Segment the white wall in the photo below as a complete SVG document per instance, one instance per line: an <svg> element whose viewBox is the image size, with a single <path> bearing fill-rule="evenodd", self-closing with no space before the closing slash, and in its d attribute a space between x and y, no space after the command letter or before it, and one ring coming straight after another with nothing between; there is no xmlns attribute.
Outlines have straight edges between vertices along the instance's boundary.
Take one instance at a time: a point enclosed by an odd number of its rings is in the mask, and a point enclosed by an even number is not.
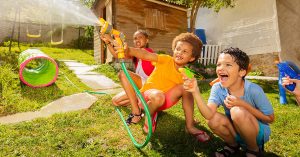
<svg viewBox="0 0 300 157"><path fill-rule="evenodd" d="M221 9L219 13L215 13L211 8L211 10L204 8L199 9L195 28L201 28L205 29L206 33L206 37L209 44L221 44L230 46L234 47L238 47L250 55L267 53L274 52L279 52L281 48L278 27L276 5L276 0L237 0L234 8L229 8Z"/></svg>

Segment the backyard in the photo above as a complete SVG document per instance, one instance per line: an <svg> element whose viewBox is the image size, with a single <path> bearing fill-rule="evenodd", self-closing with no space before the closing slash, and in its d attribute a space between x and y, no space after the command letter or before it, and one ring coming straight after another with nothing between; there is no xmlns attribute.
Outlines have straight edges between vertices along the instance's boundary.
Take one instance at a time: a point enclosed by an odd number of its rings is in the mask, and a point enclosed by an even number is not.
<svg viewBox="0 0 300 157"><path fill-rule="evenodd" d="M41 118L31 121L14 124L4 125L0 124L0 156L186 156L209 156L218 148L223 146L221 139L213 135L196 107L195 108L195 119L199 122L198 127L208 132L212 139L206 143L199 143L191 136L185 132L185 123L181 103L170 109L159 114L159 119L156 132L153 135L148 145L141 149L135 148L128 135L116 111L111 102L111 95L97 95L98 101L92 105L90 109L60 114L56 114L48 118ZM11 52L8 51L8 47L0 47L0 94L1 98L0 103L0 116L4 116L20 112L35 111L55 100L59 98L91 89L85 85L65 66L63 62L59 62L59 76L57 81L52 86L41 88L32 88L21 85L18 75L18 64L17 62L19 53L27 49L31 45L22 45L20 51L18 47L13 47ZM272 104L275 111L275 121L271 126L272 133L270 140L265 146L265 156L300 156L300 122L299 109L292 95L288 94L287 96L289 104L283 105L279 103L277 81L265 81L251 80L263 87L266 94ZM95 65L92 50L64 49L44 47L38 48L51 57L57 60L75 60L90 65ZM146 136L142 131L143 122L141 122L137 125L130 126L131 130L139 142L143 142ZM112 68L108 65L101 65L97 71L116 80L116 70L106 70ZM210 87L208 82L202 81L198 81L205 100L209 97ZM126 108L121 108L123 114L127 116L130 111ZM236 155L241 156L242 152Z"/></svg>

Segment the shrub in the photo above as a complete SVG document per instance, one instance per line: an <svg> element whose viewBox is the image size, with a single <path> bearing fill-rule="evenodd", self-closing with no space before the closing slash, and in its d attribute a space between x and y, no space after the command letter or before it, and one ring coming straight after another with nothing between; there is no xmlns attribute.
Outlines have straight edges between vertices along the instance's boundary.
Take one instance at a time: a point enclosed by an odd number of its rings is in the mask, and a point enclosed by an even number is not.
<svg viewBox="0 0 300 157"><path fill-rule="evenodd" d="M13 108L14 103L15 105L18 101L22 101L20 99L20 88L19 84L20 84L19 78L17 74L13 72L13 67L7 64L0 66L0 71L1 71L0 75L0 79L1 91L0 108L8 108L9 105L13 107L9 107L9 108ZM3 110L0 110L0 115L2 114ZM5 107L4 105L5 103Z"/></svg>
<svg viewBox="0 0 300 157"><path fill-rule="evenodd" d="M252 71L248 73L248 76L264 76L264 73L261 71L259 71L255 70L257 71Z"/></svg>
<svg viewBox="0 0 300 157"><path fill-rule="evenodd" d="M17 69L18 65L18 58L17 60L19 53L20 55L20 51L15 49L10 52L9 51L6 47L6 49L4 48L0 48L0 64L1 62L0 66L2 64L9 64L13 66L12 69Z"/></svg>
<svg viewBox="0 0 300 157"><path fill-rule="evenodd" d="M85 36L80 36L78 39L72 40L70 44L69 43L70 47L74 48L83 49L93 49L93 38L83 37Z"/></svg>

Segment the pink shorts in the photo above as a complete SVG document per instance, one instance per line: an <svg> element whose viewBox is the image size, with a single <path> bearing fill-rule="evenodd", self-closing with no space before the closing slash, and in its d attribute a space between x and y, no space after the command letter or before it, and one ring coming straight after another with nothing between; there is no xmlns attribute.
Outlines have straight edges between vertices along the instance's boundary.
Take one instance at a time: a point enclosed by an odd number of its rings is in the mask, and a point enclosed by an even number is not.
<svg viewBox="0 0 300 157"><path fill-rule="evenodd" d="M178 101L178 100L174 102L172 102L170 96L171 98L170 93L166 92L168 93L164 93L165 97L165 101L163 105L160 107L159 107L157 111L160 111L165 110L175 105ZM152 91L155 89L150 89L148 90L143 93L142 94L142 95L147 103L149 100L149 96L151 92ZM143 109L144 108L140 100L139 99L139 104L138 102L139 107ZM155 116L155 113L154 114Z"/></svg>

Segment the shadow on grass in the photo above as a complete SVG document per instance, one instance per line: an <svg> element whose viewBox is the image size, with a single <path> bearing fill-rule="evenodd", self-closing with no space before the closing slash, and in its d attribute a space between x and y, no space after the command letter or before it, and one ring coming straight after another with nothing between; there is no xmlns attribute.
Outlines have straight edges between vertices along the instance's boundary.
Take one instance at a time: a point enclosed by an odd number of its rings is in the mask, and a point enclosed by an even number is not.
<svg viewBox="0 0 300 157"><path fill-rule="evenodd" d="M210 130L203 126L201 126L201 123L196 125L196 127L206 132L210 135L211 139L207 142L202 143L202 142L197 141L195 137L189 134L185 130L185 120L165 112L160 112L159 115L156 132L152 135L150 143L151 143L151 149L156 151L163 156L189 157L204 156L213 156L214 152L215 152L219 149L224 147L223 140L213 134ZM279 155L269 152L264 152L264 156L271 157L276 157ZM245 151L240 151L232 157L239 157L245 155ZM139 152L145 156L149 156L142 150Z"/></svg>
<svg viewBox="0 0 300 157"><path fill-rule="evenodd" d="M39 88L32 88L23 84L22 86L21 84L21 93L23 98L26 98L30 100L34 100L40 104L46 103L44 102L55 100L59 98L63 95L63 92L55 83L47 87Z"/></svg>
<svg viewBox="0 0 300 157"><path fill-rule="evenodd" d="M200 125L197 125L198 128L207 132L211 136L211 140L207 142L202 143L196 140L196 138L189 134L185 130L185 120L165 112L160 112L156 131L153 135L151 141L152 149L155 150L164 156L210 156L212 152L214 152L216 148L218 148L222 143L220 139L212 135L212 133L204 127Z"/></svg>

